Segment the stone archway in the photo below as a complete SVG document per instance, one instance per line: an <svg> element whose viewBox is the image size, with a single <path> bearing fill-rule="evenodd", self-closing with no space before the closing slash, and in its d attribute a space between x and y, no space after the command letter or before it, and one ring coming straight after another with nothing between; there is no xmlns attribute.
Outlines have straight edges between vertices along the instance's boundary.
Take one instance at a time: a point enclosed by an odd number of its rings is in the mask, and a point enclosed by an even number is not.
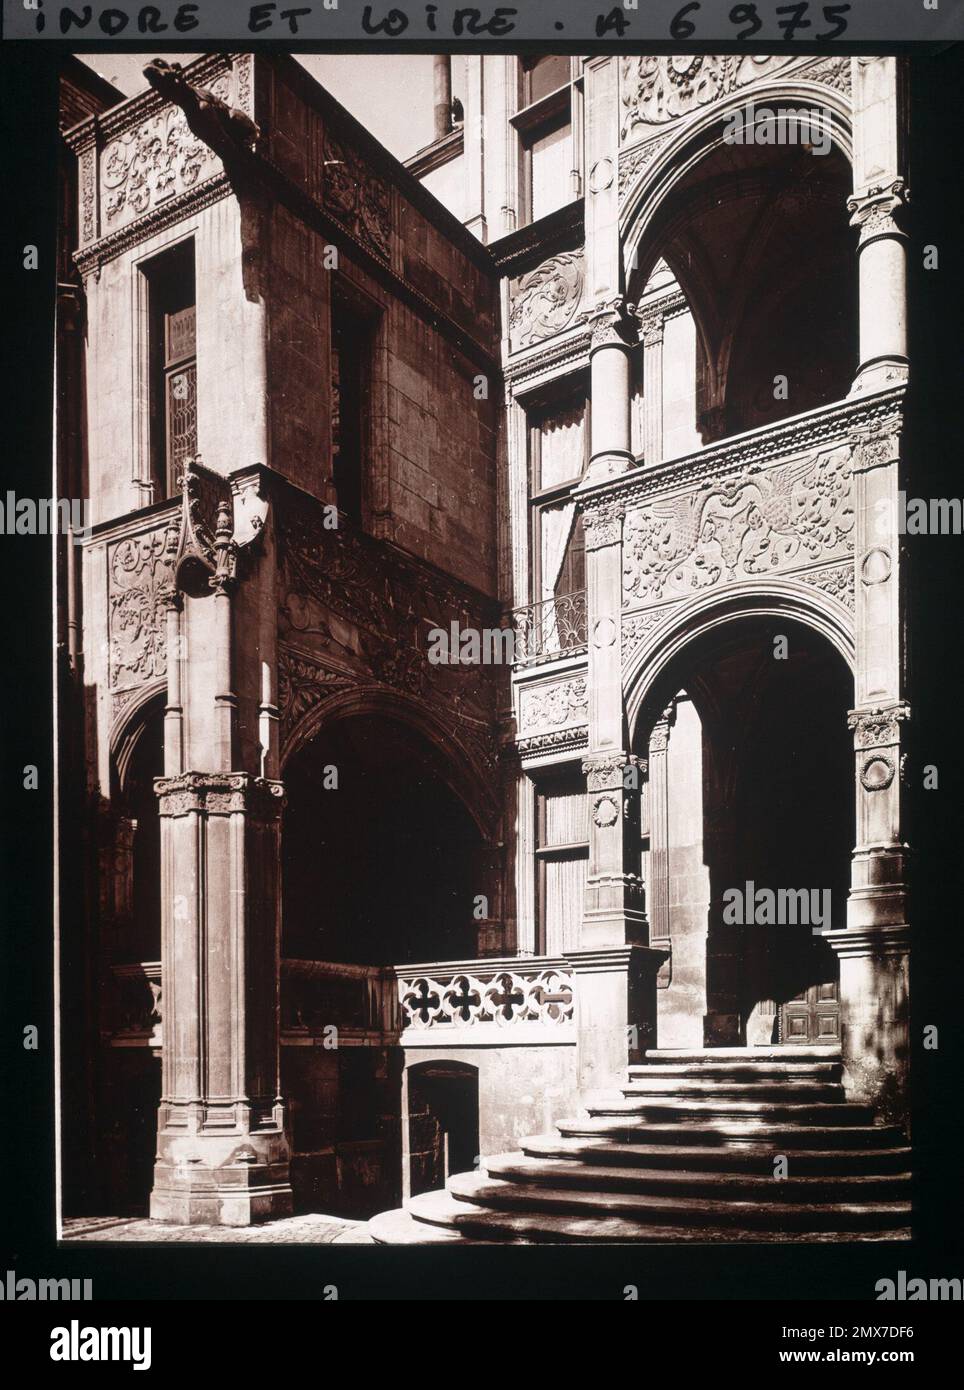
<svg viewBox="0 0 964 1390"><path fill-rule="evenodd" d="M793 416L846 397L858 365L858 289L847 203L853 189L848 111L838 96L791 83L754 87L752 105L736 93L662 145L627 195L621 217L627 300L637 306L643 329L642 387L672 403L665 430L649 431L642 445L648 463L694 448L693 435L707 443ZM779 138L749 117L779 111L799 113L802 122L785 122ZM733 125L738 117L750 122L734 144ZM666 278L676 281L677 296L663 294Z"/></svg>
<svg viewBox="0 0 964 1390"><path fill-rule="evenodd" d="M852 759L846 715L853 695L851 671L824 635L790 616L745 612L724 622L709 622L673 650L639 703L634 750L648 765L643 851L651 943L670 953L659 979L657 1033L659 1046L722 1046L839 1043L838 966L835 955L818 934L845 926L854 830Z"/></svg>
<svg viewBox="0 0 964 1390"><path fill-rule="evenodd" d="M396 964L473 960L499 906L497 850L481 830L460 766L397 705L383 709L358 696L342 704L289 754L284 771L286 802L282 848L282 1088L289 1105L292 1152L291 1174L296 1207L363 1217L400 1199L409 1125L397 1012ZM442 1079L422 1107L437 1122L433 1145L444 1132L450 1107L459 1111L454 1142L461 1161L468 1118L464 1091ZM479 1127L475 1087L474 1126Z"/></svg>

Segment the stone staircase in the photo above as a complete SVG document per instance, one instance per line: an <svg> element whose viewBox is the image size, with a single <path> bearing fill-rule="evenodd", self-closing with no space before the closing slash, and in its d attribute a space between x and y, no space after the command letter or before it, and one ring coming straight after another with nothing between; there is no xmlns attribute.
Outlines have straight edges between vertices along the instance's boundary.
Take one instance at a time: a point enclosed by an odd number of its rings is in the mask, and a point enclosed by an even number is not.
<svg viewBox="0 0 964 1390"><path fill-rule="evenodd" d="M405 1208L372 1218L368 1231L376 1243L474 1242L505 1243L864 1241L910 1239L910 1151L900 1130L876 1124L870 1106L848 1103L842 1086L840 1054L835 1047L656 1050L630 1069L620 1097L588 1108L587 1118L560 1121L557 1134L524 1139L519 1152L484 1159L484 1171L454 1175L445 1189L412 1197ZM774 1177L776 1156L785 1157L786 1178Z"/></svg>

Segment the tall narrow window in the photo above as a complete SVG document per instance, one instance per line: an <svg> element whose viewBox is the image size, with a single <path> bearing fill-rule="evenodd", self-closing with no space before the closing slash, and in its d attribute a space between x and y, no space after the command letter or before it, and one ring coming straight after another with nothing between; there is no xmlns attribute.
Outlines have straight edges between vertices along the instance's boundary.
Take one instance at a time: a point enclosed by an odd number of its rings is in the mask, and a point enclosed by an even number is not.
<svg viewBox="0 0 964 1390"><path fill-rule="evenodd" d="M151 332L151 449L156 496L173 496L177 491L185 460L197 456L197 414L196 290L193 242L185 242L160 256L148 268Z"/></svg>
<svg viewBox="0 0 964 1390"><path fill-rule="evenodd" d="M357 526L363 523L365 476L365 461L370 391L371 324L367 318L357 312L339 297L332 300L331 387L333 477L338 511Z"/></svg>
<svg viewBox="0 0 964 1390"><path fill-rule="evenodd" d="M524 107L514 119L520 143L523 221L534 221L563 206L575 196L572 184L576 155L573 145L572 89L570 84L571 64L567 56L551 55L525 62L522 67L521 99Z"/></svg>
<svg viewBox="0 0 964 1390"><path fill-rule="evenodd" d="M540 953L552 956L564 954L578 946L588 862L588 829L585 781L577 768L553 776L537 794L536 859L537 873L538 945Z"/></svg>

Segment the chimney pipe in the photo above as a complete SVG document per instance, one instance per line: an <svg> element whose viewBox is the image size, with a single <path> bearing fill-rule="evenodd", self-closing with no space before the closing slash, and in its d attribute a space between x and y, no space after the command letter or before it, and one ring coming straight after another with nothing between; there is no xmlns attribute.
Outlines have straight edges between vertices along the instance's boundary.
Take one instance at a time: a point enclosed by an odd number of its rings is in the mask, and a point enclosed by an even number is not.
<svg viewBox="0 0 964 1390"><path fill-rule="evenodd" d="M451 115L452 105L451 61L450 55L434 55L433 62L434 90L434 138L439 141L452 131Z"/></svg>

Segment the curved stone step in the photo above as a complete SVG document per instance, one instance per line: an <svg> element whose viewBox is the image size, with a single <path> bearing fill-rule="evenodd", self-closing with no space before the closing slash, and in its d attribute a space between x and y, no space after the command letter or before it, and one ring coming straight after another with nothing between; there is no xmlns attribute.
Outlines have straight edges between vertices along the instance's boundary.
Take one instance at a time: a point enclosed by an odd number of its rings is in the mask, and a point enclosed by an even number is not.
<svg viewBox="0 0 964 1390"><path fill-rule="evenodd" d="M622 1165L582 1164L566 1159L539 1159L521 1152L485 1160L486 1175L503 1181L540 1184L568 1189L676 1196L690 1195L718 1202L753 1201L769 1204L836 1203L860 1199L868 1202L909 1201L910 1172L877 1175L808 1175L795 1173L791 1164L787 1178L777 1180L770 1174L649 1169Z"/></svg>
<svg viewBox="0 0 964 1390"><path fill-rule="evenodd" d="M653 1076L684 1079L713 1079L746 1081L750 1082L807 1079L836 1082L842 1074L842 1063L829 1060L822 1062L796 1063L758 1062L740 1063L706 1062L700 1063L678 1062L647 1062L628 1066L628 1074L631 1080L644 1080Z"/></svg>
<svg viewBox="0 0 964 1390"><path fill-rule="evenodd" d="M772 1173L773 1156L783 1151L776 1145L741 1143L728 1149L704 1144L641 1144L620 1142L604 1138L563 1138L557 1134L527 1137L520 1141L520 1148L526 1155L538 1158L557 1158L589 1164L694 1171L756 1173L765 1176ZM791 1170L802 1175L890 1174L908 1172L912 1153L906 1145L891 1148L869 1147L814 1149L801 1148L792 1150Z"/></svg>
<svg viewBox="0 0 964 1390"><path fill-rule="evenodd" d="M851 1202L798 1204L781 1202L723 1201L694 1197L559 1189L531 1183L507 1182L473 1173L451 1176L447 1190L459 1201L488 1208L521 1210L526 1213L550 1211L600 1217L634 1218L648 1225L739 1227L747 1230L798 1231L886 1229L910 1224L910 1204L906 1201Z"/></svg>
<svg viewBox="0 0 964 1390"><path fill-rule="evenodd" d="M659 1119L675 1124L712 1117L740 1118L767 1122L788 1121L805 1125L844 1126L863 1126L872 1124L873 1112L871 1106L848 1103L805 1103L734 1099L728 1097L680 1099L674 1096L665 1098L647 1097L632 1099L601 1101L586 1106L589 1114L595 1117L636 1116L640 1118Z"/></svg>
<svg viewBox="0 0 964 1390"><path fill-rule="evenodd" d="M648 1225L644 1222L615 1217L587 1217L583 1215L542 1212L529 1214L466 1208L465 1214L458 1217L458 1232L468 1241L504 1244L705 1244L709 1243L746 1244L842 1243L911 1240L910 1226L896 1227L883 1232L842 1230L798 1232L772 1232L746 1229L737 1226L721 1227L710 1224L699 1226Z"/></svg>
<svg viewBox="0 0 964 1390"><path fill-rule="evenodd" d="M644 1056L644 1065L650 1062L687 1062L692 1063L733 1062L751 1064L758 1062L799 1063L832 1061L841 1062L841 1051L839 1045L782 1045L770 1044L762 1047L702 1048L658 1048L647 1051Z"/></svg>
<svg viewBox="0 0 964 1390"><path fill-rule="evenodd" d="M846 1102L846 1093L839 1083L804 1080L751 1081L695 1078L675 1078L640 1076L619 1089L627 1099L642 1096L714 1099L720 1098L789 1103L818 1103L837 1104Z"/></svg>
<svg viewBox="0 0 964 1390"><path fill-rule="evenodd" d="M368 1229L374 1243L394 1245L405 1244L449 1243L459 1241L461 1237L452 1220L439 1220L432 1222L425 1217L417 1217L405 1209L395 1209L378 1214L369 1220ZM465 1206L454 1202L447 1192L442 1191L436 1194L426 1194L446 1199L447 1203L463 1211Z"/></svg>
<svg viewBox="0 0 964 1390"><path fill-rule="evenodd" d="M680 1124L654 1123L628 1113L621 1119L615 1116L604 1116L567 1119L556 1122L560 1134L569 1137L599 1137L628 1142L642 1142L639 1136L645 1136L645 1142L672 1145L704 1145L712 1147L735 1147L765 1143L791 1148L827 1148L892 1147L903 1143L903 1136L894 1127L860 1126L788 1125L748 1122L742 1119L728 1120L722 1117Z"/></svg>

